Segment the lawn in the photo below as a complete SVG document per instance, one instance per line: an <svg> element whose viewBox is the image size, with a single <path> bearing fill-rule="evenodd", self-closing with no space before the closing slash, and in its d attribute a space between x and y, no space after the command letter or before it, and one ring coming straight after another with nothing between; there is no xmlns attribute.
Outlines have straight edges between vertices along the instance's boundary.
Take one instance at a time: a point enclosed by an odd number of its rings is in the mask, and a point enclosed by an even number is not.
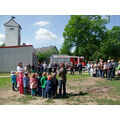
<svg viewBox="0 0 120 120"><path fill-rule="evenodd" d="M53 99L44 99L40 97L36 96L37 97L32 97L31 95L27 95L27 96L19 94L19 92L17 91L13 92L11 89L11 81L10 77L4 78L0 78L0 104L7 104L20 105L20 104L24 105L28 104L37 105L120 105L120 78L118 77L115 78L111 81L110 81L106 79L97 78L88 76L86 73L83 73L83 75L77 75L79 74L72 75L68 74L67 77L67 95L66 97L61 99L57 98ZM6 75L8 75L7 73Z"/></svg>
<svg viewBox="0 0 120 120"><path fill-rule="evenodd" d="M0 73L0 76L10 76L10 73Z"/></svg>

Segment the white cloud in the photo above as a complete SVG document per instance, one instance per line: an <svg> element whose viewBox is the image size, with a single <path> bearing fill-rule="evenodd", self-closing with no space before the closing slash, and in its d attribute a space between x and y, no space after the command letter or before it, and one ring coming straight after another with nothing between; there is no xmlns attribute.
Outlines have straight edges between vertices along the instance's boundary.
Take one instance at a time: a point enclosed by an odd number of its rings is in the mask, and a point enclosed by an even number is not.
<svg viewBox="0 0 120 120"><path fill-rule="evenodd" d="M0 34L0 45L2 45L5 41L5 35L4 34Z"/></svg>
<svg viewBox="0 0 120 120"><path fill-rule="evenodd" d="M57 36L55 34L48 30L43 28L40 28L36 33L35 39L38 40L56 40L57 38Z"/></svg>
<svg viewBox="0 0 120 120"><path fill-rule="evenodd" d="M37 22L33 25L38 25L44 27L42 26L46 26L50 24L49 22L45 21L41 21Z"/></svg>

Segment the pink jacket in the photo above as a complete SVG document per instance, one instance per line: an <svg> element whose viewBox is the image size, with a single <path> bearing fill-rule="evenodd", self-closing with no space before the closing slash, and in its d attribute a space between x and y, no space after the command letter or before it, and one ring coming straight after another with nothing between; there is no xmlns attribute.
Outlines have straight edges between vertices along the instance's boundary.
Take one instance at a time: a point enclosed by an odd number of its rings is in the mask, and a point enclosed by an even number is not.
<svg viewBox="0 0 120 120"><path fill-rule="evenodd" d="M18 78L19 85L23 85L23 73L21 71Z"/></svg>
<svg viewBox="0 0 120 120"><path fill-rule="evenodd" d="M30 78L30 88L32 89L37 88L37 80L34 78Z"/></svg>

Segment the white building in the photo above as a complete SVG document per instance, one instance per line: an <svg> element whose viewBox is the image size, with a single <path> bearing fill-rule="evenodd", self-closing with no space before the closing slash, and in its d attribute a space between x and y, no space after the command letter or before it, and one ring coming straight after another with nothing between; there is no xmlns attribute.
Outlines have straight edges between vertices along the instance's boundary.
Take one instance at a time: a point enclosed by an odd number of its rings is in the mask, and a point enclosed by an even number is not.
<svg viewBox="0 0 120 120"><path fill-rule="evenodd" d="M14 20L13 16L8 22L4 24L5 28L5 46L20 46L21 44L21 29L22 29L20 25L14 21Z"/></svg>
<svg viewBox="0 0 120 120"><path fill-rule="evenodd" d="M23 63L23 67L29 62L30 65L33 66L31 65L37 66L37 60L36 51L32 45L21 45L21 28L19 24L15 22L13 18L11 18L8 22L4 24L5 26L5 47L0 47L0 72L5 72L16 71L17 66L19 62L22 62Z"/></svg>

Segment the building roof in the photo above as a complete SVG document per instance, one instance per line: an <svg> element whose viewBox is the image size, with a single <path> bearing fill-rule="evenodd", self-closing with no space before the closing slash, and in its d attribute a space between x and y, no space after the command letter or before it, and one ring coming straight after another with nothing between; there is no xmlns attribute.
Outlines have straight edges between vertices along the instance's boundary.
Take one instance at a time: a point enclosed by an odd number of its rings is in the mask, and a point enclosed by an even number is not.
<svg viewBox="0 0 120 120"><path fill-rule="evenodd" d="M27 45L23 46L10 46L0 47L1 48L13 48L26 47L33 47L33 45Z"/></svg>
<svg viewBox="0 0 120 120"><path fill-rule="evenodd" d="M57 46L51 46L47 47L37 48L36 51L39 52L43 53L47 51L50 51L54 49L58 52L59 52L57 48L55 47Z"/></svg>
<svg viewBox="0 0 120 120"><path fill-rule="evenodd" d="M11 19L3 25L7 26L11 26L16 27L20 27L20 29L22 29L20 25L12 18ZM12 24L11 25L11 23L12 23Z"/></svg>

